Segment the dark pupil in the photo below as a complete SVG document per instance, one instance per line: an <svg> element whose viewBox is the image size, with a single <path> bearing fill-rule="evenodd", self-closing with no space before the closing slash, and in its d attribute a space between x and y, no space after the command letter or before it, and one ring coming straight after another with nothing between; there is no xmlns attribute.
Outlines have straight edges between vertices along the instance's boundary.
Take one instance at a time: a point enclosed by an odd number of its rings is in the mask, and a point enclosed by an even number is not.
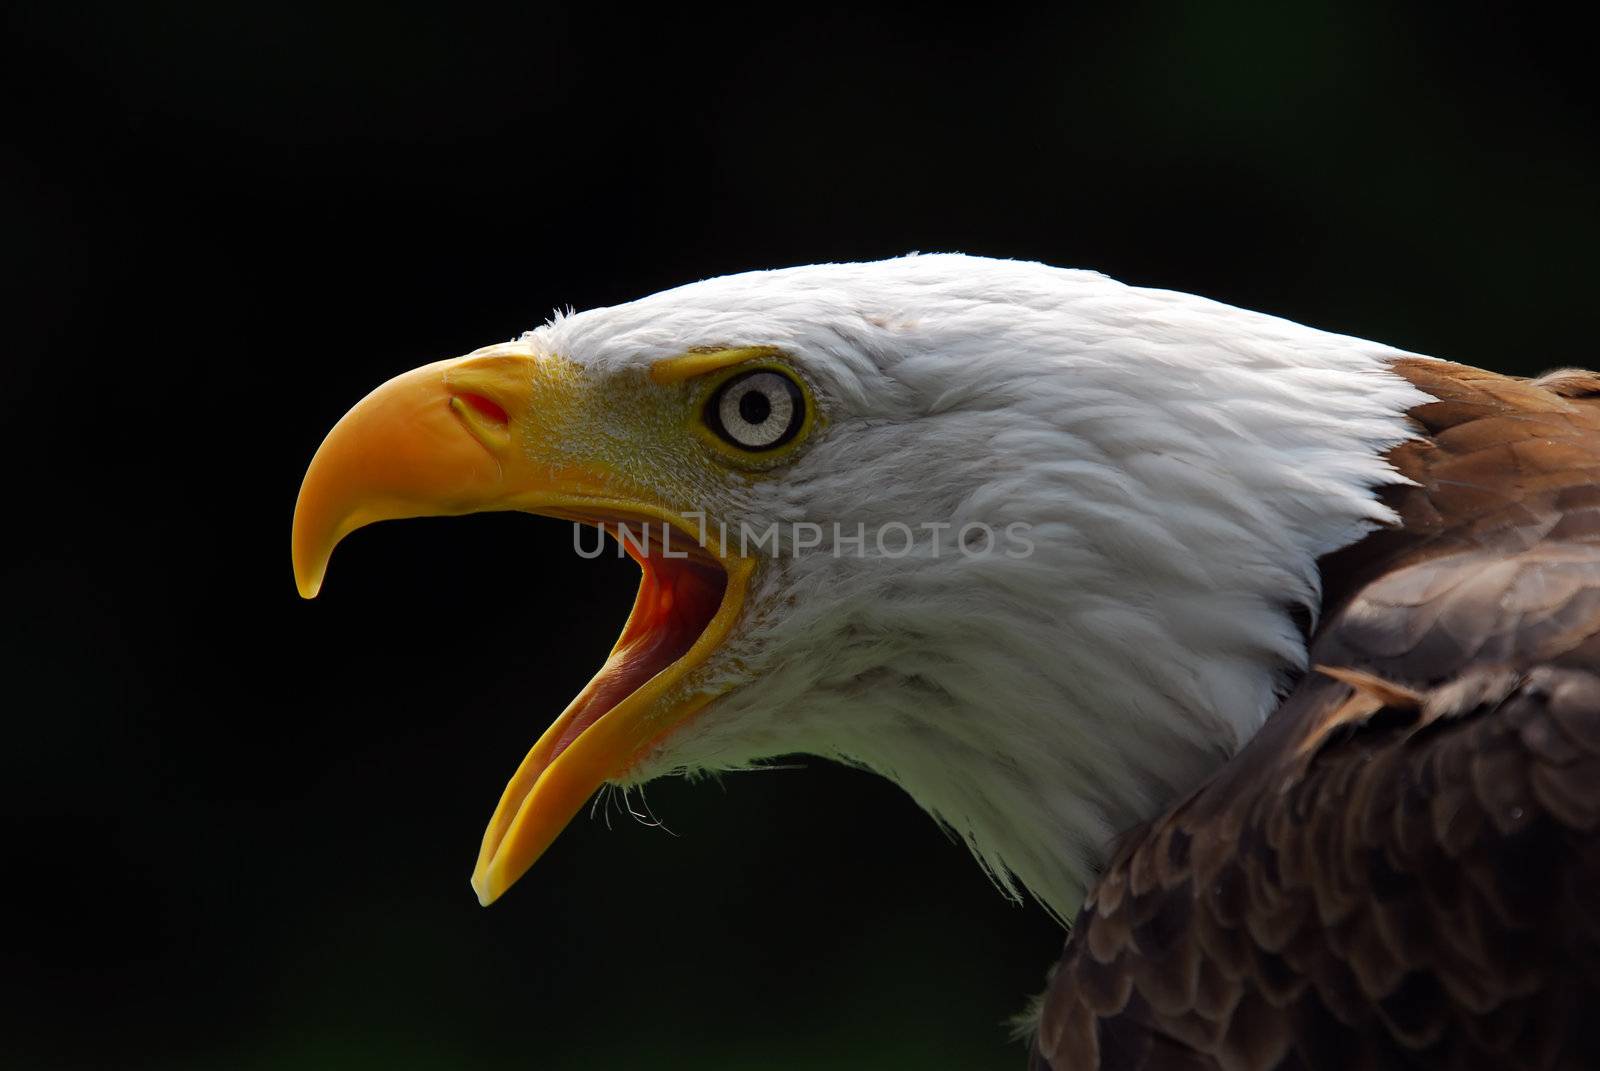
<svg viewBox="0 0 1600 1071"><path fill-rule="evenodd" d="M752 425L759 425L765 422L770 415L772 408L771 403L764 393L755 389L750 389L739 400L739 413L743 420Z"/></svg>

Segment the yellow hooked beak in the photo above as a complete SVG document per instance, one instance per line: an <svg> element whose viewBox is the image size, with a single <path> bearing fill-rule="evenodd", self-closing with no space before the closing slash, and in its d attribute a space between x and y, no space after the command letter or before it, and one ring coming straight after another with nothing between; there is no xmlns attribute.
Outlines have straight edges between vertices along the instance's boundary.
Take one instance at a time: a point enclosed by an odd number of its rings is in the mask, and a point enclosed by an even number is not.
<svg viewBox="0 0 1600 1071"><path fill-rule="evenodd" d="M325 438L305 476L295 511L292 546L297 586L306 599L318 594L332 549L349 531L380 520L517 509L606 526L628 525L624 545L644 571L639 593L621 636L603 667L534 745L506 788L484 837L471 882L482 904L492 903L530 867L600 785L621 773L714 697L685 679L724 639L741 611L753 562L698 546L695 527L622 474L624 466L597 456L574 456L570 426L584 385L576 367L559 359L535 357L513 344L425 366L382 384L346 414Z"/></svg>

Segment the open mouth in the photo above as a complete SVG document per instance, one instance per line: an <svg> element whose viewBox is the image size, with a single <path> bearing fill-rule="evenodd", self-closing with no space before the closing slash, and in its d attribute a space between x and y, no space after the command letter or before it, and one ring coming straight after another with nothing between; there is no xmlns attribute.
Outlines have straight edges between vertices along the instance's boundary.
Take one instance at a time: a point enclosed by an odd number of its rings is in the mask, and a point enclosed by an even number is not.
<svg viewBox="0 0 1600 1071"><path fill-rule="evenodd" d="M378 521L501 510L532 512L600 527L619 540L644 574L622 635L599 671L533 746L509 782L485 833L472 880L481 902L493 902L531 866L601 784L627 774L718 694L693 673L724 641L740 615L755 560L702 548L685 519L660 502L660 493L632 481L623 467L599 457L572 457L564 447L566 413L581 376L567 365L531 356L513 347L493 347L470 356L431 364L393 378L356 404L331 430L309 465L296 506L292 539L296 586L308 599L319 592L332 548L350 531Z"/></svg>
<svg viewBox="0 0 1600 1071"><path fill-rule="evenodd" d="M728 572L713 555L663 522L652 523L643 517L587 517L568 510L551 510L551 514L591 525L614 537L641 568L641 584L619 640L601 668L551 727L558 734L549 760L553 763L579 735L654 677L683 659L706 631L723 602L728 586Z"/></svg>
<svg viewBox="0 0 1600 1071"><path fill-rule="evenodd" d="M721 643L741 607L750 564L742 559L721 560L678 525L644 515L572 505L544 506L536 512L592 525L613 536L641 568L641 584L621 635L602 667L539 739L507 786L484 837L472 883L484 904L492 901L530 865L599 784L624 774L713 697L690 688L684 678Z"/></svg>

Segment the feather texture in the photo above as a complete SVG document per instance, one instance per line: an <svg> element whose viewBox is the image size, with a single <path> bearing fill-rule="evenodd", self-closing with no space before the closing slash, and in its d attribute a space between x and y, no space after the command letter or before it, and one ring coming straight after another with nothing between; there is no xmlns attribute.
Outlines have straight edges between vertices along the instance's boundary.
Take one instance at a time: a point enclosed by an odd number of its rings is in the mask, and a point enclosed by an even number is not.
<svg viewBox="0 0 1600 1071"><path fill-rule="evenodd" d="M964 841L1006 891L1028 890L1062 919L1071 916L1113 836L1198 785L1254 733L1307 656L1301 622L1321 605L1318 559L1395 517L1373 490L1400 478L1383 453L1412 433L1405 412L1426 398L1390 367L1398 350L1183 294L1130 287L1093 273L943 254L866 264L825 265L712 279L621 306L561 317L525 338L530 349L580 362L600 389L629 390L653 361L691 349L772 346L786 354L817 395L822 427L793 462L756 479L734 477L694 489L707 515L755 527L801 520L822 526L823 545L796 557L786 542L762 566L746 618L696 683L732 690L631 769L636 781L677 770L740 768L772 756L804 751L863 765L890 777ZM967 523L1026 530L1030 553L966 556L953 542ZM886 555L870 536L898 524L917 535L913 553ZM870 533L863 554L836 541L833 525ZM666 459L640 458L638 478L689 468Z"/></svg>
<svg viewBox="0 0 1600 1071"><path fill-rule="evenodd" d="M1401 361L1397 369L1433 398L1413 413L1423 434L1390 454L1412 483L1385 492L1401 522L1323 560L1329 617L1313 639L1312 658L1330 671L1309 673L1244 751L1204 788L1130 835L1081 912L1044 1004L1033 1065L1058 1069L1583 1068L1600 1064L1600 833L1600 406L1593 374L1565 371L1531 383L1438 362Z"/></svg>

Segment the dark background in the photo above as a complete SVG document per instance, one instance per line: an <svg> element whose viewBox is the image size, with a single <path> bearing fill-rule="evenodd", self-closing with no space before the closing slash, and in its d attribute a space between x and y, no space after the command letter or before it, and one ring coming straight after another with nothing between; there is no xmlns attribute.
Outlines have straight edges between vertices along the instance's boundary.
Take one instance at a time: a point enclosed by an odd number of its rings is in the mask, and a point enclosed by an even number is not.
<svg viewBox="0 0 1600 1071"><path fill-rule="evenodd" d="M274 4L7 7L7 125L0 176L13 307L5 331L5 694L0 769L4 872L0 1065L191 1068L1020 1067L998 1024L1040 988L1061 936L1037 908L1007 905L966 856L887 783L827 765L651 788L652 807L678 834L581 818L501 905L482 911L466 885L484 822L522 753L598 664L631 604L632 565L573 558L564 524L511 515L368 528L340 548L323 598L302 604L291 582L287 536L298 479L324 431L364 391L395 372L514 336L559 306L592 307L730 270L947 249L1087 266L1506 371L1593 363L1599 164L1590 36L1551 19L1459 5L1401 13L1384 4L1100 4L1029 17L978 4L939 20L923 9L864 18L794 5L724 14L526 6L516 15Z"/></svg>

